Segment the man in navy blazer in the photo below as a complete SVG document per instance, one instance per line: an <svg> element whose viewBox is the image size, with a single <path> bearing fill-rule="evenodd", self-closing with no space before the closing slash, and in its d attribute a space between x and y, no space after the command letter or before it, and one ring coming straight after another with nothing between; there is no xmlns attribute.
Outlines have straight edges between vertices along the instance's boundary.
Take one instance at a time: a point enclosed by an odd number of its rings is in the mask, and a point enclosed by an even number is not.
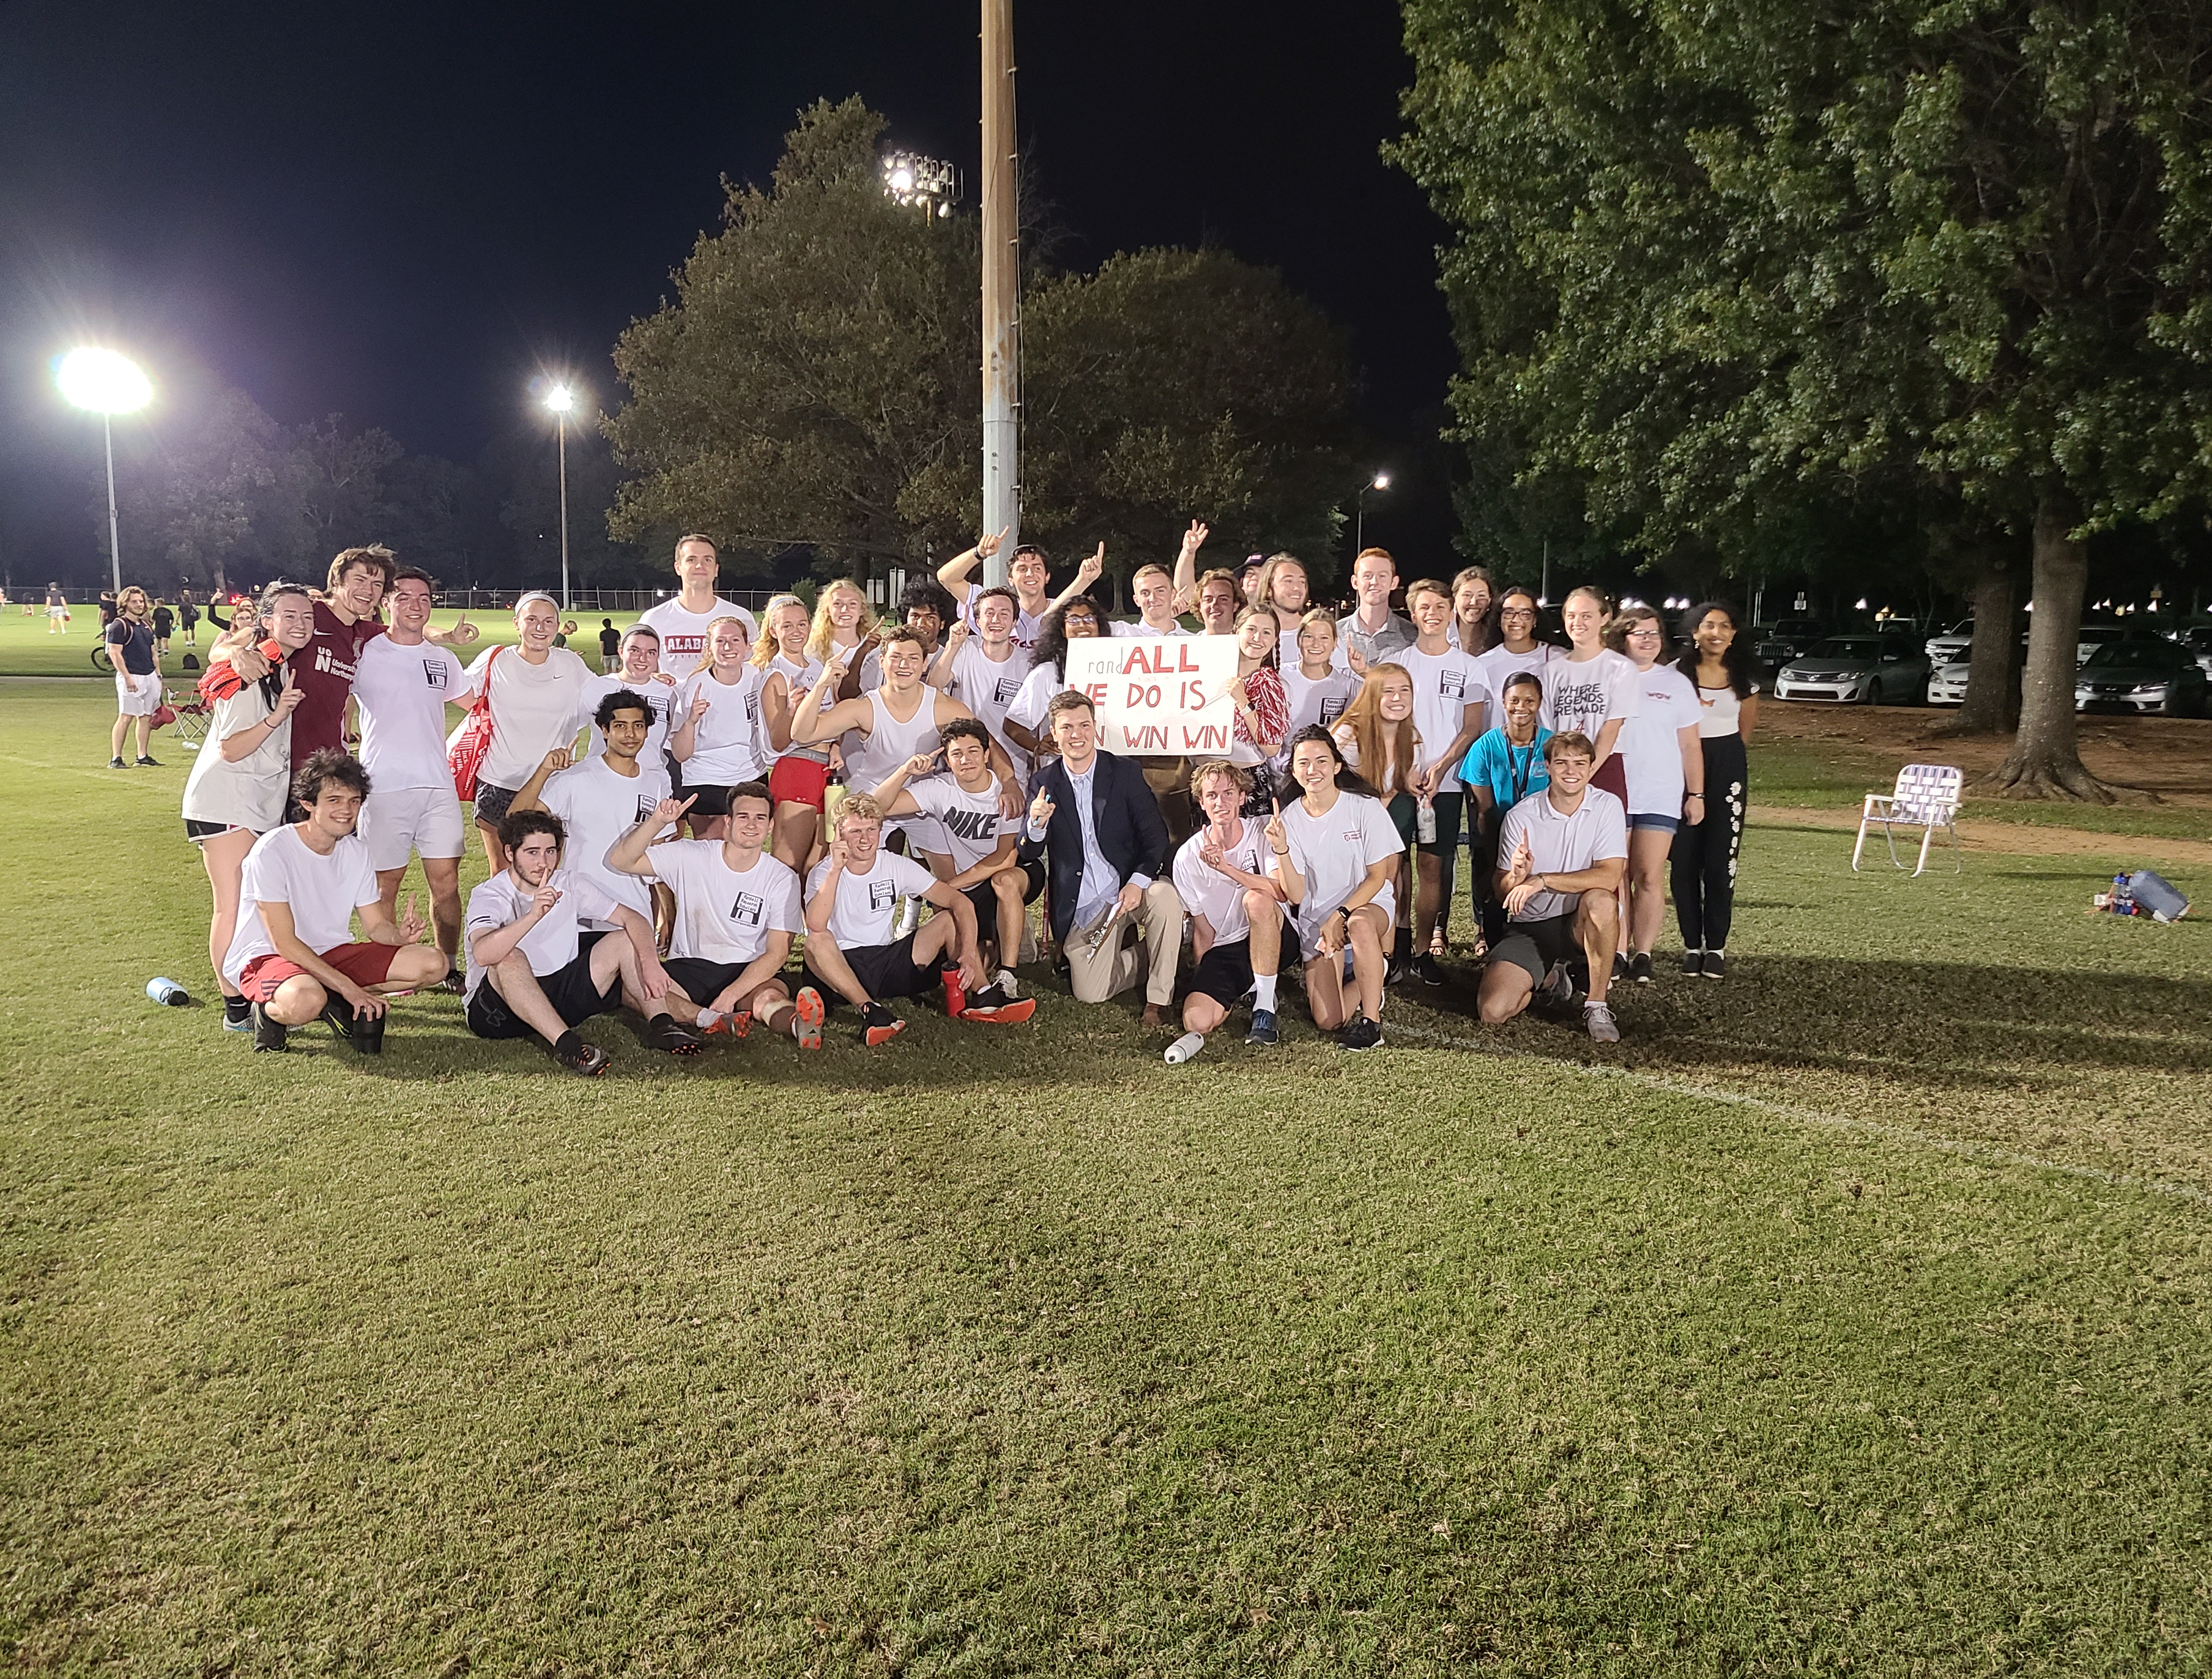
<svg viewBox="0 0 2212 1679"><path fill-rule="evenodd" d="M1051 700L1044 722L1060 755L1035 774L1021 856L1025 862L1042 855L1049 864L1052 936L1069 963L1072 989L1080 1002L1100 1003L1130 987L1141 968L1146 977L1145 1025L1160 1027L1172 998L1184 911L1170 876L1170 836L1158 802L1136 761L1097 750L1095 710L1085 694L1067 689ZM1095 935L1110 918L1113 924L1102 940Z"/></svg>

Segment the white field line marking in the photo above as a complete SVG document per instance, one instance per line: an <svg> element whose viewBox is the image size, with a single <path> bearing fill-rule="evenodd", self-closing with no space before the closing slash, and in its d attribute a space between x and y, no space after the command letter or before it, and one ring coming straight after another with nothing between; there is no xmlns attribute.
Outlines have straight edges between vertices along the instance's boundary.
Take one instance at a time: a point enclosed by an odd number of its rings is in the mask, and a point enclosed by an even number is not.
<svg viewBox="0 0 2212 1679"><path fill-rule="evenodd" d="M1492 1056L1536 1063L1564 1071L1622 1081L1667 1094L1757 1110L1809 1125L1868 1134L1994 1165L2027 1169L2094 1181L2112 1187L2152 1192L2212 1207L2212 1195L2194 1185L2056 1161L1982 1143L1942 1137L1912 1128L1816 1110L1618 1067L1563 1061L1395 1021L1385 1021L1385 1034Z"/></svg>

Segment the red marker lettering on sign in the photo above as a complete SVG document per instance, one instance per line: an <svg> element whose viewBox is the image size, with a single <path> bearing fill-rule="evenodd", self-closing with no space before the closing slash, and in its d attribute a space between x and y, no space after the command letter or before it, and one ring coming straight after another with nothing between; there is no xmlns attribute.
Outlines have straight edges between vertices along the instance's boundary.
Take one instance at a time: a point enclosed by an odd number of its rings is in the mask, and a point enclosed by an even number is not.
<svg viewBox="0 0 2212 1679"><path fill-rule="evenodd" d="M1162 691L1158 686L1131 682L1123 705L1132 708L1141 706L1157 707L1160 702Z"/></svg>
<svg viewBox="0 0 2212 1679"><path fill-rule="evenodd" d="M1180 702L1184 710L1202 711L1206 703L1204 685L1200 681L1185 682L1182 686L1182 698Z"/></svg>
<svg viewBox="0 0 2212 1679"><path fill-rule="evenodd" d="M1108 691L1107 685L1102 682L1093 682L1086 686L1084 691L1095 707L1101 706L1105 702Z"/></svg>

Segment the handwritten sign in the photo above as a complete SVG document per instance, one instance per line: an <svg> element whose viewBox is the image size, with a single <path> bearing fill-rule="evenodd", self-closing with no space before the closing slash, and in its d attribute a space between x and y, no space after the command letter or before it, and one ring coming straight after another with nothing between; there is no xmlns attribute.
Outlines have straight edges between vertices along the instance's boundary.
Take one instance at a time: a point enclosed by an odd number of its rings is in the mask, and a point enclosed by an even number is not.
<svg viewBox="0 0 2212 1679"><path fill-rule="evenodd" d="M1230 636L1086 638L1068 642L1064 675L1067 686L1088 694L1097 711L1100 748L1111 753L1138 755L1226 755L1231 749L1234 709L1225 690L1238 672L1236 639Z"/></svg>

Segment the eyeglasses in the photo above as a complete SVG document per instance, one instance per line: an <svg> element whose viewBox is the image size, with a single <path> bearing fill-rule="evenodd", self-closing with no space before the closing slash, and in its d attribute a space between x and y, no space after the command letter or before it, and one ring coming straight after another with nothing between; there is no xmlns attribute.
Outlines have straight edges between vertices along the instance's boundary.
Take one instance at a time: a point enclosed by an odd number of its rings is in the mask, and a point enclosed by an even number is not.
<svg viewBox="0 0 2212 1679"><path fill-rule="evenodd" d="M1512 618L1533 619L1536 615L1533 609L1513 609L1508 608L1500 609L1499 615L1501 619Z"/></svg>

